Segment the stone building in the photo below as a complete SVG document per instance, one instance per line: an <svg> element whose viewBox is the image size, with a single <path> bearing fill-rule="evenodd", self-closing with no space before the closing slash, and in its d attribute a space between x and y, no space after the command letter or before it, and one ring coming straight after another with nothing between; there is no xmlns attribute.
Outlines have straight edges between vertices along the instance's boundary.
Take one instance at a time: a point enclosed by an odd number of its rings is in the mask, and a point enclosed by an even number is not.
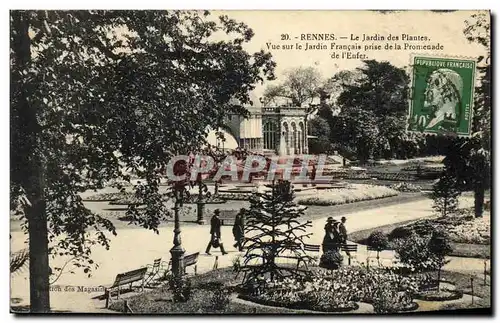
<svg viewBox="0 0 500 323"><path fill-rule="evenodd" d="M307 128L307 117L306 108L290 106L270 107L263 107L254 105L246 107L251 115L247 118L237 115L231 115L226 123L227 127L226 130L234 137L240 148L245 148L251 151L263 153L267 155L277 154L278 155L299 155L308 153Z"/></svg>

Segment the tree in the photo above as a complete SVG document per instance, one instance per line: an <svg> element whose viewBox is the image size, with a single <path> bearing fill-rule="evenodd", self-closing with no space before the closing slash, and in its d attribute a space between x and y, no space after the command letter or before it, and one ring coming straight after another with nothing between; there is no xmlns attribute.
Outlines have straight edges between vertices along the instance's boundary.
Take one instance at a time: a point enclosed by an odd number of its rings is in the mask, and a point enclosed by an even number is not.
<svg viewBox="0 0 500 323"><path fill-rule="evenodd" d="M260 277L265 277L274 280L289 276L296 276L301 274L298 268L277 262L278 259L295 259L298 263L309 262L312 258L306 254L303 248L304 239L308 237L313 233L306 233L306 229L311 226L310 220L304 223L299 222L300 218L304 216L304 208L297 205L293 202L294 194L291 184L287 181L280 181L269 186L270 191L262 192L254 192L250 200L250 208L246 216L245 230L246 240L244 245L247 249L244 258L243 264L240 268L246 275L243 284L246 285Z"/></svg>
<svg viewBox="0 0 500 323"><path fill-rule="evenodd" d="M474 191L475 217L481 217L483 213L485 192L491 185L491 85L490 46L491 39L490 26L490 18L488 12L480 12L482 13L472 14L470 19L465 21L464 35L471 42L476 42L482 45L486 51L486 59L483 55L478 58L479 86L476 86L475 95L475 101L473 125L473 134L470 139L460 140L455 140L449 150L445 160L447 167L447 171L454 176L462 189L471 189Z"/></svg>
<svg viewBox="0 0 500 323"><path fill-rule="evenodd" d="M315 137L309 140L309 153L315 154L328 153L331 147L330 138L330 128L326 120L318 116L317 116L308 122L309 129L308 133Z"/></svg>
<svg viewBox="0 0 500 323"><path fill-rule="evenodd" d="M400 147L408 138L404 136L405 132L409 77L404 69L396 67L387 62L380 62L373 60L365 60L363 67L356 69L359 77L354 78L355 82L343 83L343 90L338 97L337 102L340 108L339 118L345 119L336 130L339 134L346 134L335 140L341 145L345 141L345 136L351 137L351 142L356 141L357 153L360 160L375 153L374 157L384 156L389 157L395 154L400 154ZM364 128L356 127L356 115L360 115L358 119ZM365 150L372 146L373 152ZM342 127L343 122L346 127Z"/></svg>
<svg viewBox="0 0 500 323"><path fill-rule="evenodd" d="M271 85L266 88L264 94L264 101L266 105L272 102L276 104L279 99L284 99L290 101L295 106L300 106L307 102L311 103L314 99L319 97L319 93L318 91L321 85L321 76L318 70L312 67L299 67L290 69L285 72L284 81L278 85Z"/></svg>
<svg viewBox="0 0 500 323"><path fill-rule="evenodd" d="M482 147L482 141L480 136L474 136L470 138L459 139L454 140L451 144L447 154L444 160L445 170L449 176L455 177L458 187L462 191L470 190L474 191L475 217L482 217L486 189L489 189L491 185L491 165L490 152Z"/></svg>
<svg viewBox="0 0 500 323"><path fill-rule="evenodd" d="M252 39L253 33L249 27L224 16L211 20L208 12L162 11L11 11L10 21L11 33L11 209L21 206L29 241L30 291L31 312L46 312L50 311L49 290L49 255L76 257L87 274L95 265L90 258L91 248L95 244L110 247L106 231L116 234L112 223L86 208L79 193L91 189L100 189L116 179L114 186L123 189L123 183L130 183L130 172L145 180L134 187L136 195L143 198L144 208L138 209L131 206L128 213L133 216L133 223L155 231L162 220L170 215L158 189L169 160L174 156L197 150L206 140L206 128L216 126L228 113L247 114L243 107L230 104L230 99L248 102L248 92L260 81L273 78L274 63L269 53L261 52L250 54L244 51L242 45ZM210 37L217 32L229 34L226 41L212 41Z"/></svg>
<svg viewBox="0 0 500 323"><path fill-rule="evenodd" d="M356 156L361 164L366 163L369 159L373 157L380 144L380 131L376 123L376 118L373 112L357 107L345 108L339 115L336 121L334 130L335 134L335 139L337 143L349 151L353 152Z"/></svg>
<svg viewBox="0 0 500 323"><path fill-rule="evenodd" d="M434 201L433 207L442 217L446 217L450 213L456 211L458 203L458 197L461 192L457 187L457 183L455 177L451 176L446 172L443 173L437 182L434 184L433 189L432 197Z"/></svg>
<svg viewBox="0 0 500 323"><path fill-rule="evenodd" d="M441 271L443 266L447 263L446 256L450 254L453 250L450 241L449 236L445 232L439 231L434 231L431 237L428 242L428 248L434 260L436 268L438 271L438 275L437 279L438 285L438 293L440 290L439 284L441 277Z"/></svg>

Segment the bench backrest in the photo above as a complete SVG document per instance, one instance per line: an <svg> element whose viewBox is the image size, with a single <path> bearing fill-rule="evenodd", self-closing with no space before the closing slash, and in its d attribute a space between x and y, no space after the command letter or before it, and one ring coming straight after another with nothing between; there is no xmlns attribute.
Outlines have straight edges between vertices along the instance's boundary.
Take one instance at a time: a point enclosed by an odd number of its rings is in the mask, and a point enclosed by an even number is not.
<svg viewBox="0 0 500 323"><path fill-rule="evenodd" d="M342 251L357 252L358 245L356 244L342 244L341 247Z"/></svg>
<svg viewBox="0 0 500 323"><path fill-rule="evenodd" d="M367 246L367 250L370 251L377 251L379 252L385 250L380 248L369 246Z"/></svg>
<svg viewBox="0 0 500 323"><path fill-rule="evenodd" d="M425 283L427 284L422 284L420 287L421 290L430 291L437 290L438 288L438 282L434 281L435 282Z"/></svg>
<svg viewBox="0 0 500 323"><path fill-rule="evenodd" d="M190 266L196 264L198 260L199 252L193 254L191 254L184 257L184 266Z"/></svg>
<svg viewBox="0 0 500 323"><path fill-rule="evenodd" d="M320 245L308 244L304 244L303 246L305 251L315 252L319 252L320 250Z"/></svg>
<svg viewBox="0 0 500 323"><path fill-rule="evenodd" d="M138 281L144 279L147 269L147 267L143 267L145 268L142 268L123 273L117 275L114 283L112 287L114 287Z"/></svg>

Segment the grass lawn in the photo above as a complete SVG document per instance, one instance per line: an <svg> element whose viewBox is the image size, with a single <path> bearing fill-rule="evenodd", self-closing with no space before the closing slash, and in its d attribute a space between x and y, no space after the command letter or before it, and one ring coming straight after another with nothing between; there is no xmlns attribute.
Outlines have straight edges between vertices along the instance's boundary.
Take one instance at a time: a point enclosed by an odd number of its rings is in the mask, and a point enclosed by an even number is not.
<svg viewBox="0 0 500 323"><path fill-rule="evenodd" d="M218 314L222 313L229 314L252 313L271 314L289 314L295 311L288 309L280 309L268 308L257 305L253 306L236 302L231 300L224 310L216 310L212 300L216 284L223 284L227 291L226 295L230 295L237 284L241 282L242 277L241 275L236 278L232 268L223 268L200 275L191 277L192 291L192 296L188 302L176 303L172 302L172 294L167 287L161 287L126 299L130 307L134 313L145 313L152 314L157 313L180 314L211 314L209 313ZM112 302L110 309L122 312L124 299Z"/></svg>
<svg viewBox="0 0 500 323"><path fill-rule="evenodd" d="M462 291L467 294L472 294L471 285L471 277L475 278L474 279L474 295L479 297L482 299L475 299L474 304L470 303L456 304L451 305L444 309L456 309L479 308L491 308L491 283L488 279L486 285L483 285L483 277L477 275L473 276L465 274L455 272L447 271L442 271L441 276L442 280L450 281L454 283L457 289Z"/></svg>
<svg viewBox="0 0 500 323"><path fill-rule="evenodd" d="M490 245L486 244L460 243L458 242L451 242L452 247L453 251L449 256L489 259L491 254L491 249ZM395 228L408 225L416 222L420 220L412 220L408 221L386 225L375 228L353 232L348 235L348 240L358 243L367 245L367 240L370 234L375 231L380 231L386 234L391 233Z"/></svg>

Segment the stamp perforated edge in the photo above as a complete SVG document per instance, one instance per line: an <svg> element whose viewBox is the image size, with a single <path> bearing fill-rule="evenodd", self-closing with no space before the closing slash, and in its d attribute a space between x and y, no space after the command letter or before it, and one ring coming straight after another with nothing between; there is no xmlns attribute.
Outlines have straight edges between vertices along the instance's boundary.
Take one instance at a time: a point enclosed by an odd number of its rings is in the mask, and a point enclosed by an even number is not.
<svg viewBox="0 0 500 323"><path fill-rule="evenodd" d="M409 58L409 63L408 68L410 75L410 81L408 97L408 110L405 129L406 133L421 134L425 136L438 136L445 135L455 137L464 138L468 138L472 136L472 123L474 116L474 102L475 90L477 79L477 58L471 56L449 55L445 54L441 55L437 54L421 53L410 53ZM426 57L434 59L438 58L447 59L451 59L473 61L474 63L472 88L471 91L471 104L469 122L469 134L447 133L439 132L421 131L417 131L409 130L409 123L412 113L413 106L412 105L414 81L414 77L413 64L415 57Z"/></svg>

